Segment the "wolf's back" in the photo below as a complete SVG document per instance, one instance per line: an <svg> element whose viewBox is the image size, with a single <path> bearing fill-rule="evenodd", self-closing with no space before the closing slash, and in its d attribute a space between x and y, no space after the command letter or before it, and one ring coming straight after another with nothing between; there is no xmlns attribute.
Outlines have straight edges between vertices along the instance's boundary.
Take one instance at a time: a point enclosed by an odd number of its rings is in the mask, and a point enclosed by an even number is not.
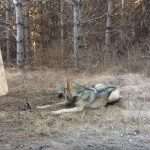
<svg viewBox="0 0 150 150"><path fill-rule="evenodd" d="M96 86L95 85L96 92L96 96L99 97L104 96L105 97L109 97L112 92L117 89L117 88L113 86L109 86L101 84L102 85Z"/></svg>

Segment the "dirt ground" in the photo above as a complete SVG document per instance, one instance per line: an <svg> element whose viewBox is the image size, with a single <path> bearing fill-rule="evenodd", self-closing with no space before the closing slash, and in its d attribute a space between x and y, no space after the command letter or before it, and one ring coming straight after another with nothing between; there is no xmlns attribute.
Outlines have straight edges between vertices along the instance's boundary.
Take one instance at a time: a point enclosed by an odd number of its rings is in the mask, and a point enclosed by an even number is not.
<svg viewBox="0 0 150 150"><path fill-rule="evenodd" d="M0 150L150 150L150 93L149 95L150 87L150 78L149 78L142 74L120 74L120 75L107 72L102 74L98 73L97 74L83 73L78 73L67 71L45 69L25 70L23 71L13 68L6 71L9 87L9 91L8 95L0 98ZM37 105L48 104L54 103L58 101L54 90L59 84L64 82L67 77L69 77L73 80L78 80L79 82L88 84L93 83L98 83L100 82L118 86L121 89L121 93L123 97L122 101L118 104L105 108L101 108L93 110L92 109L88 109L80 113L72 113L55 116L51 114L50 109L40 110L35 109ZM32 108L31 110L27 109L26 101L30 103Z"/></svg>

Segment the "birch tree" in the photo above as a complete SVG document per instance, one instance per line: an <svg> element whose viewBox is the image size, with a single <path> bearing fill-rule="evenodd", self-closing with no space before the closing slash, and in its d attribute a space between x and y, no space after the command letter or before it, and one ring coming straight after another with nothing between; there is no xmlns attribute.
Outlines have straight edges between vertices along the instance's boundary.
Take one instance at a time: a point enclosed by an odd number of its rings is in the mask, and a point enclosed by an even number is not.
<svg viewBox="0 0 150 150"><path fill-rule="evenodd" d="M75 67L78 68L79 58L79 47L80 33L80 29L81 23L80 25L81 19L81 0L73 0L73 39L74 55Z"/></svg>
<svg viewBox="0 0 150 150"><path fill-rule="evenodd" d="M15 6L16 18L16 32L17 36L16 34L17 49L17 55L16 59L17 58L16 62L18 66L22 66L24 62L24 34L23 19L23 9L22 0L13 0Z"/></svg>

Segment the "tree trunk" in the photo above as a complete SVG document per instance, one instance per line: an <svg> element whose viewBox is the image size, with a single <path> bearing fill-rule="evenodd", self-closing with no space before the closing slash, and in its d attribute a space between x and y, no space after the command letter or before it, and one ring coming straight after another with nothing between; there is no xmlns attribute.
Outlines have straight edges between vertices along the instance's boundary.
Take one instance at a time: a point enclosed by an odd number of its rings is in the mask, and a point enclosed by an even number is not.
<svg viewBox="0 0 150 150"><path fill-rule="evenodd" d="M105 38L105 42L106 48L108 48L109 50L111 43L111 38L112 24L112 20L113 6L113 1L111 0L107 0L108 4L108 10L107 14L106 27Z"/></svg>
<svg viewBox="0 0 150 150"><path fill-rule="evenodd" d="M112 25L112 21L113 5L113 1L111 0L107 0L108 6L107 14L106 23L105 39L105 47L103 55L103 68L108 67L112 62L113 58L112 58L111 43L111 39Z"/></svg>
<svg viewBox="0 0 150 150"><path fill-rule="evenodd" d="M18 66L22 66L24 63L24 34L23 19L23 14L22 10L23 12L22 4L22 0L13 0L14 4L15 4L16 18L16 28L17 32L16 30L17 34L16 38L17 44L17 60L16 62Z"/></svg>
<svg viewBox="0 0 150 150"><path fill-rule="evenodd" d="M121 38L122 44L124 43L124 31L125 21L125 17L124 13L125 9L125 0L121 0L121 36L120 34Z"/></svg>
<svg viewBox="0 0 150 150"><path fill-rule="evenodd" d="M60 33L61 39L61 63L63 67L64 61L63 62L64 59L64 23L63 18L64 12L63 14L64 8L64 2L61 0L60 1L60 21L61 29Z"/></svg>
<svg viewBox="0 0 150 150"><path fill-rule="evenodd" d="M10 14L9 9L10 11L10 5L9 0L7 0L6 3L6 15L5 13L6 17L5 15L6 19L6 26L7 24L6 31L6 47L7 57L6 58L7 64L10 64L11 62L10 58L11 60L10 55L10 30L9 26L10 22Z"/></svg>
<svg viewBox="0 0 150 150"><path fill-rule="evenodd" d="M80 32L80 25L81 27L80 22L81 16L80 11L81 7L80 9L81 4L81 0L74 0L73 9L73 27L74 25L73 29L74 27L73 32L73 41L74 45L73 43L74 47L74 59L75 67L78 68L79 58L79 48Z"/></svg>
<svg viewBox="0 0 150 150"><path fill-rule="evenodd" d="M30 31L29 24L30 24L29 19L29 1L27 0L25 0L24 6L25 4L24 15L24 41L25 47L24 45L25 56L26 64L30 64L31 63L31 59L32 55L31 57L32 53L31 55L31 48L30 37L30 33L29 29Z"/></svg>

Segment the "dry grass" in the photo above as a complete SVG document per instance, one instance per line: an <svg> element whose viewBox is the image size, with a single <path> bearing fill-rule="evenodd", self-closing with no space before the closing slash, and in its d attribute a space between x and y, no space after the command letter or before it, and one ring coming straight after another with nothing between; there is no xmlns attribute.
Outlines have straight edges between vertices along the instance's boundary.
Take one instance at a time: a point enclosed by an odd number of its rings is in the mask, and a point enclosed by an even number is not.
<svg viewBox="0 0 150 150"><path fill-rule="evenodd" d="M111 122L116 125L120 123L127 124L127 126L130 126L130 122L136 122L135 127L139 121L139 117L143 118L147 118L146 120L142 119L141 124L144 122L150 122L149 117L150 119L149 113L145 112L149 109L149 96L148 92L150 89L150 79L141 74L130 74L118 75L108 72L102 74L80 73L75 73L71 71L57 70L43 69L21 71L16 69L7 69L7 77L9 85L10 92L7 98L2 99L1 104L4 110L10 110L14 112L11 115L11 119L20 122L20 128L28 133L31 132L45 135L57 132L58 133L62 132L66 132L66 130L70 130L78 128L84 128L93 126L95 128L106 128L106 123L109 127ZM51 91L53 91L57 85L64 82L68 77L73 80L77 80L84 84L90 84L102 82L120 87L123 98L121 105L112 106L108 108L102 108L95 110L85 110L84 112L72 114L64 114L60 116L53 116L47 108L47 110L39 111L33 109L33 112L23 111L18 111L19 105L23 106L26 98L31 102L33 108L37 105L42 104L58 101L53 94L51 97ZM4 118L10 118L10 113L3 110L0 114L0 121ZM142 111L140 116L140 115L139 111Z"/></svg>
<svg viewBox="0 0 150 150"><path fill-rule="evenodd" d="M150 103L149 99L150 79L142 74L128 74L130 73L116 75L110 71L103 73L94 73L78 72L59 70L51 70L46 68L42 69L20 71L17 69L6 69L9 86L9 93L7 96L1 97L0 104L0 135L0 139L3 150L8 150L8 142L10 145L10 150L15 149L15 150L20 149L24 150L31 149L40 149L48 146L49 150L58 149L78 149L77 144L80 148L93 142L92 146L100 146L98 147L91 147L94 149L99 149L103 146L109 149L108 146L112 149L112 145L115 149L124 143L126 149L131 146L131 149L137 149L141 146L147 145L145 143L140 144L141 136L146 142L148 138L145 136L150 130L150 116L149 111ZM76 113L70 113L57 116L51 114L50 109L41 110L37 110L36 107L38 105L58 102L58 100L53 92L56 86L65 81L68 77L73 80L77 80L85 84L92 84L100 82L115 85L120 87L123 98L121 103L105 108L103 107L95 110L87 109L82 112ZM32 105L32 111L24 110L26 99ZM135 140L132 138L136 138L135 145L131 145L128 141ZM88 147L84 149L92 149ZM67 144L72 143L73 145Z"/></svg>

